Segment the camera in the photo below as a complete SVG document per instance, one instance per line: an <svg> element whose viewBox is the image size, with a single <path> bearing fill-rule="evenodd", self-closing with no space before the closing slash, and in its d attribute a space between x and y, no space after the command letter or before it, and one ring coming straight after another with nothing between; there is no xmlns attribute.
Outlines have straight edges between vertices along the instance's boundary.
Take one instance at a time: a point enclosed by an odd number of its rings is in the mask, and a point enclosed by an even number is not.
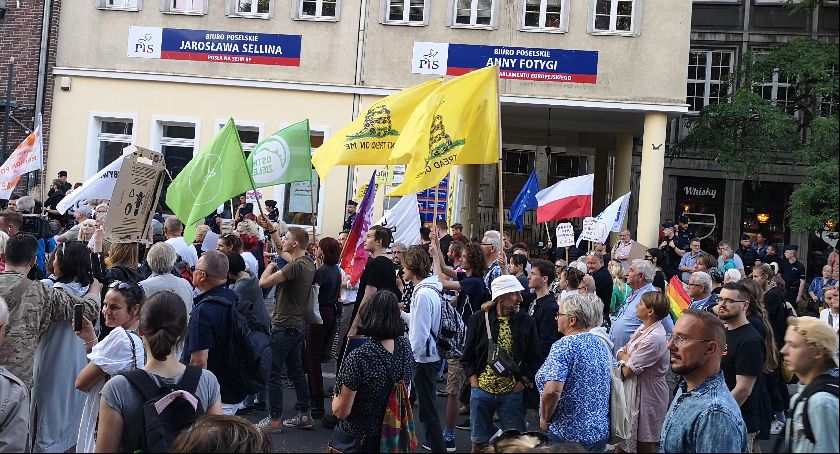
<svg viewBox="0 0 840 454"><path fill-rule="evenodd" d="M50 222L49 218L45 215L29 214L24 214L22 217L22 224L19 232L30 234L39 239L46 238L57 235L58 233L58 226L56 222Z"/></svg>

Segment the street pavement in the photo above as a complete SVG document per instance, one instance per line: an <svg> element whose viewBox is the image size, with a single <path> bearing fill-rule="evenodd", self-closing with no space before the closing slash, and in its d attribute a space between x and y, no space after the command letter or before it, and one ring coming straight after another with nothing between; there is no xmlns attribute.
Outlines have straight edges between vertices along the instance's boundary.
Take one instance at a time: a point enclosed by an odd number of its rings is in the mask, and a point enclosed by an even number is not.
<svg viewBox="0 0 840 454"><path fill-rule="evenodd" d="M316 420L316 426L312 429L292 429L284 428L281 433L272 434L272 453L323 452L332 432L322 425L320 420ZM455 429L457 453L470 453L469 431ZM284 389L284 411L282 415L284 419L294 416L293 410L296 397L293 389ZM322 363L325 389L331 389L335 383L335 362ZM417 419L418 411L415 406L414 411L417 434L419 444L424 443L424 433L422 425ZM253 414L242 416L255 423L267 416L266 411L254 410ZM777 436L771 436L770 440L760 442L762 452L772 452ZM446 407L446 397L437 397L437 404L438 413L442 420ZM330 399L325 399L325 407L327 414L331 414ZM535 427L535 421L531 421L528 429ZM438 389L444 389L444 383L438 383ZM428 452L418 446L418 453Z"/></svg>

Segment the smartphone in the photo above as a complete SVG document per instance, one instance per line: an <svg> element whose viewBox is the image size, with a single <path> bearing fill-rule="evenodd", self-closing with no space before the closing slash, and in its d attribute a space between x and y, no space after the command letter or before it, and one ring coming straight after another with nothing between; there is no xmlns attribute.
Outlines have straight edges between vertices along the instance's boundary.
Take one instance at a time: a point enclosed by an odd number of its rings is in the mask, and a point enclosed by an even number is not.
<svg viewBox="0 0 840 454"><path fill-rule="evenodd" d="M83 325L84 305L80 303L76 303L73 308L74 312L73 314L74 318L74 331L80 331L83 329Z"/></svg>

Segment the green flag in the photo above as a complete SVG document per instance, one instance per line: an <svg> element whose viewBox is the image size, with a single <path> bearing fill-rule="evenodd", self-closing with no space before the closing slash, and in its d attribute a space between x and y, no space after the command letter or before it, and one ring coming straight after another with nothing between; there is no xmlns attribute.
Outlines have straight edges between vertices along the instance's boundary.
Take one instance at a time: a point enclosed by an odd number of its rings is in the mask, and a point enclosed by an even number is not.
<svg viewBox="0 0 840 454"><path fill-rule="evenodd" d="M259 143L247 159L256 187L264 187L295 182L311 181L311 153L309 121L305 120L276 132Z"/></svg>
<svg viewBox="0 0 840 454"><path fill-rule="evenodd" d="M196 224L228 200L253 188L252 182L247 166L244 154L233 119L229 119L227 123L214 138L210 146L203 149L195 156L189 162L167 188L166 203L185 227L183 236L187 244L191 244L195 236Z"/></svg>

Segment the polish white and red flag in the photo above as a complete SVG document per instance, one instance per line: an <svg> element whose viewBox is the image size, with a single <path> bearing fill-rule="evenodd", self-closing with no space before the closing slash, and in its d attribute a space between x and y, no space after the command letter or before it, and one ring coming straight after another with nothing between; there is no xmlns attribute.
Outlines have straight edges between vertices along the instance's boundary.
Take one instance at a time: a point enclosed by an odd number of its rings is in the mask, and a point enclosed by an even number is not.
<svg viewBox="0 0 840 454"><path fill-rule="evenodd" d="M0 198L8 199L23 174L42 169L42 132L41 115L38 114L35 130L31 132L27 138L23 141L0 167Z"/></svg>
<svg viewBox="0 0 840 454"><path fill-rule="evenodd" d="M563 180L537 193L536 198L538 203L537 214L537 222L541 223L549 221L580 217L587 217L592 216L592 199L594 183L594 174L589 174Z"/></svg>

